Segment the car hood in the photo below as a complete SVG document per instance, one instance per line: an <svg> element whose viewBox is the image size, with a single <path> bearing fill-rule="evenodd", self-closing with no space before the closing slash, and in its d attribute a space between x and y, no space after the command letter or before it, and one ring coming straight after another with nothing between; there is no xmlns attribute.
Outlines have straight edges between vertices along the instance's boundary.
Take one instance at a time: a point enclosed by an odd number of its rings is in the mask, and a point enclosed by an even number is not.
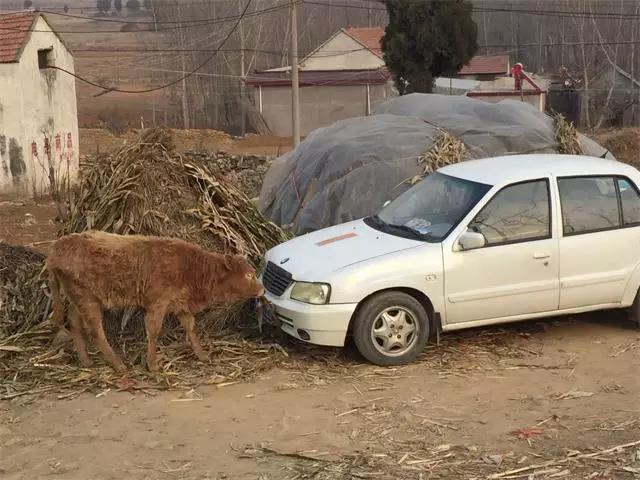
<svg viewBox="0 0 640 480"><path fill-rule="evenodd" d="M301 236L277 246L267 253L266 260L272 262L290 272L295 280L302 281L328 281L331 273L346 267L377 257L421 246L424 242L383 233L365 224L363 219L320 230Z"/></svg>

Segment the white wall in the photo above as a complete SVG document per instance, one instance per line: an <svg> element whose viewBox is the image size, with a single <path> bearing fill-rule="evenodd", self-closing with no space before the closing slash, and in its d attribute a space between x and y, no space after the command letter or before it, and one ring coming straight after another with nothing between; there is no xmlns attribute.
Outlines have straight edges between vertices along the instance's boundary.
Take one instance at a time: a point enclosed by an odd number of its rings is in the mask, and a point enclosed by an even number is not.
<svg viewBox="0 0 640 480"><path fill-rule="evenodd" d="M340 32L321 47L305 61L300 64L299 68L305 70L347 70L376 69L384 66L384 61L343 32Z"/></svg>
<svg viewBox="0 0 640 480"><path fill-rule="evenodd" d="M0 64L0 196L25 197L50 194L50 175L59 183L76 180L78 171L78 129L75 78L63 72L49 69L40 70L38 66L38 50L53 47L53 64L74 73L73 57L54 33L32 32L21 55L19 64ZM34 25L34 30L52 30L41 16ZM45 138L50 146L50 154L45 151Z"/></svg>
<svg viewBox="0 0 640 480"><path fill-rule="evenodd" d="M312 131L318 128L330 125L339 120L367 115L367 85L337 86L323 85L325 86L306 86L300 88L300 109L301 131L302 135L307 135ZM275 87L262 87L262 116L274 135L281 136L290 136L292 132L291 99L291 86L277 86ZM390 94L389 85L369 85L369 102L372 110L378 105L388 99ZM255 87L255 104L260 106L260 96L259 89Z"/></svg>

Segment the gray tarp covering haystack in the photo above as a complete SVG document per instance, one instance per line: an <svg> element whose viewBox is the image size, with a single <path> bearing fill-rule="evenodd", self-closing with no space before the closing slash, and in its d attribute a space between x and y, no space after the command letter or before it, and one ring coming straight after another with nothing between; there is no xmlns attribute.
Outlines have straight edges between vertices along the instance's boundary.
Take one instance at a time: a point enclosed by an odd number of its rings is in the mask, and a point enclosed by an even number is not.
<svg viewBox="0 0 640 480"><path fill-rule="evenodd" d="M518 153L557 153L553 119L524 102L508 100L493 104L461 96L413 94L394 99L382 104L372 116L348 119L314 131L294 150L274 161L264 180L258 205L262 212L276 224L291 228L297 235L373 214L388 200L392 200L411 186L406 181L424 172L417 160L445 131L450 133L465 144L467 151L465 160ZM579 141L585 155L602 156L606 150L580 134Z"/></svg>

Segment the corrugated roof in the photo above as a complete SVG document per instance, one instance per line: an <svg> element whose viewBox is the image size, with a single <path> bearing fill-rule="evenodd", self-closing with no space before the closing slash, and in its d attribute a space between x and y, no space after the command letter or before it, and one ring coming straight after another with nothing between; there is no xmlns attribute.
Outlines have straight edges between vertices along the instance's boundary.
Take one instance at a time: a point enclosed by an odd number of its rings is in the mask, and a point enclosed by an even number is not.
<svg viewBox="0 0 640 480"><path fill-rule="evenodd" d="M20 12L22 13L0 14L0 63L11 63L19 61L21 51L29 36L29 31L39 15L37 12Z"/></svg>
<svg viewBox="0 0 640 480"><path fill-rule="evenodd" d="M373 53L382 59L383 55L381 45L381 40L384 34L384 29L381 27L366 27L360 28L350 27L342 30L348 35L371 51Z"/></svg>
<svg viewBox="0 0 640 480"><path fill-rule="evenodd" d="M345 85L384 84L391 78L386 69L382 68L377 70L339 70L315 71L303 70L299 71L299 84L302 86ZM274 86L286 86L291 85L291 76L289 71L285 72L262 71L250 74L246 79L247 85Z"/></svg>
<svg viewBox="0 0 640 480"><path fill-rule="evenodd" d="M503 75L508 73L509 67L509 56L505 55L499 55L495 56L476 56L472 58L470 62L461 69L458 73L460 75L472 75L493 74L497 75L501 74Z"/></svg>

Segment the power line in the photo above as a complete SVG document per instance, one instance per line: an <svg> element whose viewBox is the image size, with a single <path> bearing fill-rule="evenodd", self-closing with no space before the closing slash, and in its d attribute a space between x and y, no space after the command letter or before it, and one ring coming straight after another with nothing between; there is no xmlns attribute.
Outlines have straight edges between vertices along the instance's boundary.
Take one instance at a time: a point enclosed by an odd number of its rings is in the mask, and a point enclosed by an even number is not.
<svg viewBox="0 0 640 480"><path fill-rule="evenodd" d="M234 26L215 51L194 69L179 78L161 86L140 90L127 90L104 86L84 78L74 73L62 68L53 66L49 66L45 68L58 70L62 71L85 83L104 90L107 92L115 91L114 92L134 94L148 93L168 88L194 75L213 59L237 29L240 23L243 19L249 8L253 0L248 0L247 3Z"/></svg>
<svg viewBox="0 0 640 480"><path fill-rule="evenodd" d="M640 19L640 15L630 14L621 14L605 12L575 11L541 10L510 9L504 8L478 7L473 7L471 11L478 12L511 13L544 16L566 17L581 18L579 17L622 20L631 19ZM303 4L343 8L347 8L363 10L372 10L376 11L387 12L386 7L376 7L354 4L341 4L318 0L303 0ZM371 3L380 3L376 0L365 0ZM419 4L422 0L412 0Z"/></svg>
<svg viewBox="0 0 640 480"><path fill-rule="evenodd" d="M206 26L214 25L228 22L233 20L237 20L240 16L236 15L235 16L223 17L218 19L202 21L198 23L194 23L184 24L162 28L150 28L131 30L58 30L53 30L58 34L82 34L129 33L133 33L169 31ZM291 3L285 3L249 13L241 18L243 19L253 17L274 13L289 7ZM39 33L51 33L51 30L39 30L29 28L25 29L13 27L0 27L0 31L36 32ZM124 22L128 24L136 24L139 22ZM154 23L152 22L149 27Z"/></svg>
<svg viewBox="0 0 640 480"><path fill-rule="evenodd" d="M89 48L85 49L73 49L73 53L80 52L107 53L119 54L124 53L208 53L215 51L237 53L244 51L268 54L281 55L286 52L283 50L250 48L206 49L184 49L162 48L124 48L120 49L98 48ZM640 40L632 40L628 41L601 41L579 42L566 42L560 43L554 42L532 43L518 44L517 46L522 48L543 46L544 47L563 47L581 46L618 45L635 45L640 44ZM336 56L371 50L365 46L360 48L344 50L331 50L319 56L322 58ZM479 45L479 48L515 48L517 44L489 44ZM303 58L317 50L313 49L308 52L299 53L298 58Z"/></svg>
<svg viewBox="0 0 640 480"><path fill-rule="evenodd" d="M68 18L83 19L99 22L125 24L162 25L166 24L169 25L181 24L179 25L192 24L196 24L223 21L229 21L238 19L238 15L233 15L225 17L209 18L198 19L178 20L171 21L169 20L158 21L148 20L124 20L109 18L96 17L64 13L41 9L37 11L42 14L59 16ZM278 9L285 6L289 6L288 2L287 4L283 4L277 5L249 13L248 15L253 15L257 13L268 13L274 9Z"/></svg>

